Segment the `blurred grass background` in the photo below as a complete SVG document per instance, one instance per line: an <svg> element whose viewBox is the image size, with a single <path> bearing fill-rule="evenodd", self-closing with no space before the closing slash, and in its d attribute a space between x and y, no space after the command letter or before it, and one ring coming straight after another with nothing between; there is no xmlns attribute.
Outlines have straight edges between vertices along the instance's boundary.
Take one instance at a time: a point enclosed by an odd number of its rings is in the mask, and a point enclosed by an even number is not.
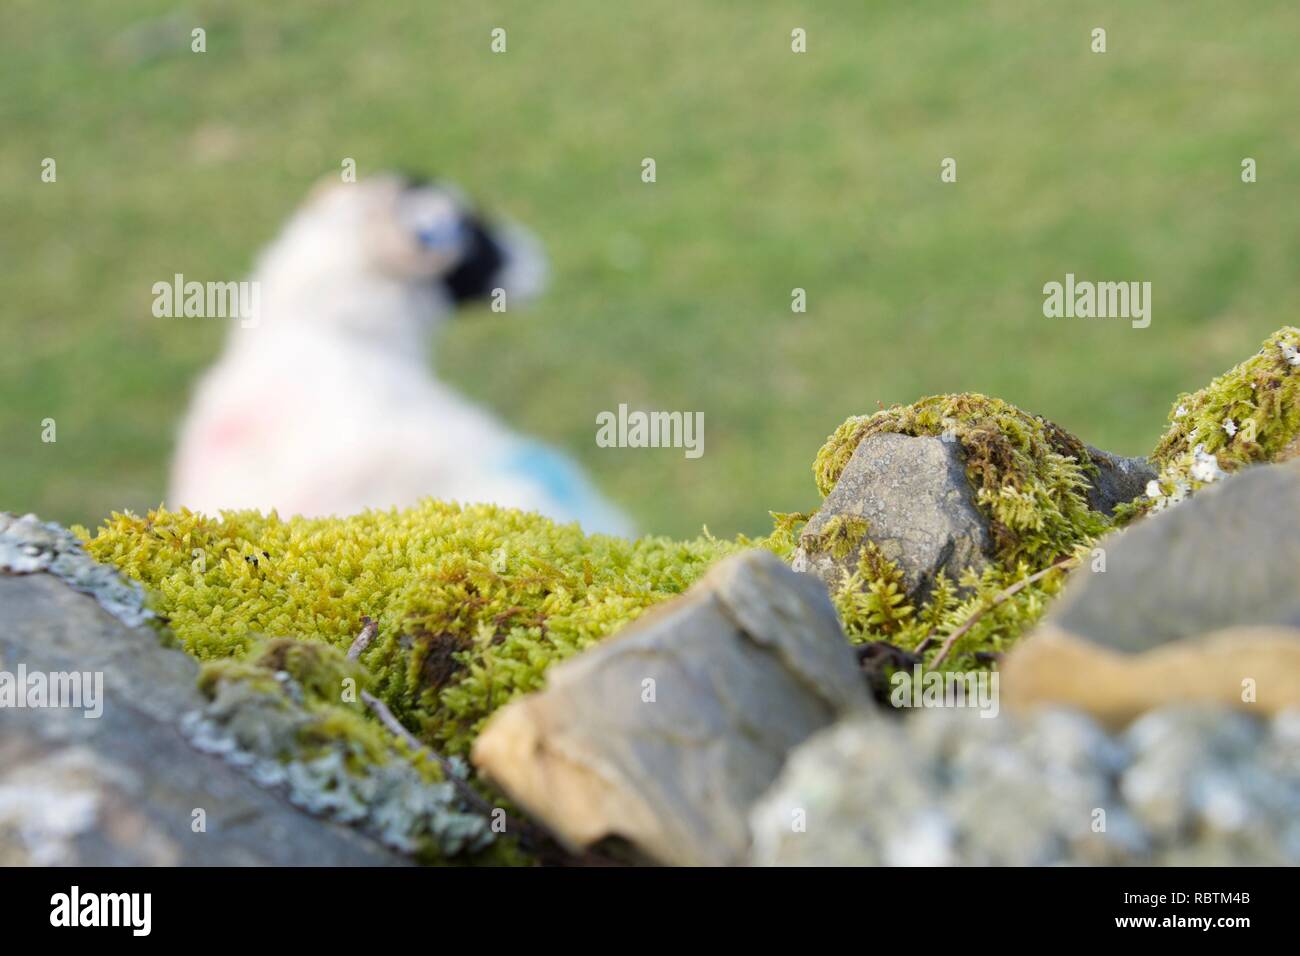
<svg viewBox="0 0 1300 956"><path fill-rule="evenodd" d="M224 321L153 319L151 284L179 272L198 280L239 278L313 182L353 156L361 174L398 166L445 175L543 236L554 266L554 287L528 314L476 314L447 327L434 357L441 374L514 425L572 451L649 532L762 532L769 510L800 510L817 501L808 466L824 437L846 416L941 391L982 390L1051 417L1093 443L1126 454L1150 448L1173 398L1251 353L1267 332L1296 319L1300 150L1299 6L1292 2L939 2L492 2L284 3L6 0L0 41L0 508L89 523L120 507L143 509L162 500L171 445L194 378L219 350ZM687 461L679 451L597 449L595 413L618 406L705 412L705 456ZM1153 324L1043 318L1041 286L1070 272L1096 280L1151 280ZM1090 53L1090 30L1108 29L1108 53ZM958 183L940 184L940 161L958 159ZM489 31L508 30L508 53L490 53ZM1241 184L1240 161L1258 160L1259 183ZM807 289L808 313L791 314L791 288ZM189 30L207 29L207 53L191 54ZM808 53L790 53L792 28L807 29ZM40 182L40 161L57 159L58 184ZM640 182L644 156L657 159L658 183ZM45 417L57 420L57 443L40 442Z"/></svg>

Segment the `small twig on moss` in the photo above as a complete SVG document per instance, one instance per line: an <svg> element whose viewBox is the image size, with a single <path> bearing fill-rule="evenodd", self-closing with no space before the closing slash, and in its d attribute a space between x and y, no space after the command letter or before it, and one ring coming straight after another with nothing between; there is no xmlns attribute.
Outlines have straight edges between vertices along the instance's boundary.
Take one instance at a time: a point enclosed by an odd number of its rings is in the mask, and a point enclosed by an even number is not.
<svg viewBox="0 0 1300 956"><path fill-rule="evenodd" d="M423 753L432 757L441 768L445 776L453 785L468 804L481 813L490 816L493 808L464 780L455 772L453 766L449 760L422 743L398 720L385 703L367 691L362 690L360 695L362 700L376 715L382 724L415 753Z"/></svg>
<svg viewBox="0 0 1300 956"><path fill-rule="evenodd" d="M383 701L367 691L362 690L360 696L365 705L371 709L386 728L405 743L413 753L424 753L430 756L437 762L445 776L469 806L486 816L491 816L493 809L468 783L455 773L450 761L421 742L401 723ZM347 659L355 662L377 635L379 624L367 616L362 616L363 628L347 652Z"/></svg>
<svg viewBox="0 0 1300 956"><path fill-rule="evenodd" d="M491 819L498 808L490 804L465 780L456 773L450 761L418 740L396 717L385 703L364 689L360 695L363 702L373 711L384 726L405 743L413 753L428 755L437 762L446 778L469 807L481 816ZM546 832L506 812L507 829L518 834L522 844L535 850L554 840Z"/></svg>
<svg viewBox="0 0 1300 956"><path fill-rule="evenodd" d="M1029 585L1041 579L1051 572L1057 570L1063 570L1077 563L1077 558L1072 556L1061 560L1015 583L993 597L987 604L973 612L967 620L946 639L930 665L936 667L943 662L957 641L972 629L984 614L1008 600Z"/></svg>
<svg viewBox="0 0 1300 956"><path fill-rule="evenodd" d="M378 624L366 615L362 617L363 628L350 647L346 655L348 661L357 661L362 653L367 649L378 633Z"/></svg>

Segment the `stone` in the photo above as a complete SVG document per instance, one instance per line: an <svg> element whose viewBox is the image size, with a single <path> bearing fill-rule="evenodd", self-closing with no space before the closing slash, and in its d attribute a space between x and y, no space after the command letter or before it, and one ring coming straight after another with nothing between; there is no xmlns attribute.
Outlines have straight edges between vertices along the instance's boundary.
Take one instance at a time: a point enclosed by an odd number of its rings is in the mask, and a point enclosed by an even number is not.
<svg viewBox="0 0 1300 956"><path fill-rule="evenodd" d="M1045 623L1033 631L1002 660L1000 669L1003 700L1011 710L1024 711L1044 706L1069 706L1083 710L1112 727L1122 727L1149 710L1182 701L1217 702L1224 705L1274 714L1300 705L1300 629L1269 627L1229 628L1168 643L1138 654L1117 651Z"/></svg>
<svg viewBox="0 0 1300 956"><path fill-rule="evenodd" d="M1144 494L1148 482L1157 477L1157 471L1147 458L1118 456L1087 445L1087 452L1099 473L1095 476L1089 476L1091 487L1087 496L1089 505L1092 509L1112 516L1115 508Z"/></svg>
<svg viewBox="0 0 1300 956"><path fill-rule="evenodd" d="M1121 651L1137 652L1188 636L1240 625L1277 625L1300 628L1300 461L1280 465L1249 468L1205 490L1182 504L1100 541L1106 556L1106 572L1077 575L1048 618L1064 630Z"/></svg>
<svg viewBox="0 0 1300 956"><path fill-rule="evenodd" d="M857 569L860 546L870 538L886 558L896 562L903 575L909 599L916 601L928 596L936 576L941 570L954 582L968 566L981 571L991 560L993 544L986 520L976 506L975 495L966 476L960 444L955 441L886 433L867 437L860 442L822 506L803 528L793 561L795 570L810 572L835 590Z"/></svg>
<svg viewBox="0 0 1300 956"><path fill-rule="evenodd" d="M1122 737L1131 757L1117 783L1121 798L1160 853L1160 863L1180 866L1297 864L1300 860L1300 711L1284 712L1267 721L1215 707L1181 706L1152 711L1133 724Z"/></svg>
<svg viewBox="0 0 1300 956"><path fill-rule="evenodd" d="M1234 714L1219 707L1175 707L1151 713L1125 734L1112 735L1083 714L1052 709L1024 718L981 719L974 711L953 709L921 711L903 720L845 720L811 738L791 755L777 782L752 808L752 863L759 865L1212 865L1300 864L1300 716L1293 712L1269 720Z"/></svg>
<svg viewBox="0 0 1300 956"><path fill-rule="evenodd" d="M1251 467L1205 489L1186 501L1101 540L1106 570L1094 572L1089 561L1076 572L1042 624L1011 651L1001 664L1002 686L1009 706L1023 708L1052 702L1080 707L1115 725L1154 707L1177 700L1208 700L1270 712L1300 706L1300 461Z"/></svg>
<svg viewBox="0 0 1300 956"><path fill-rule="evenodd" d="M503 707L481 732L471 755L475 765L573 850L614 845L625 848L633 858L677 865L724 865L744 862L749 842L747 818L750 805L775 778L789 750L842 715L870 713L867 691L823 585L811 576L795 574L768 551L750 551L719 563L683 596L655 607L611 638L548 671L546 688Z"/></svg>
<svg viewBox="0 0 1300 956"><path fill-rule="evenodd" d="M391 865L406 861L361 833L299 812L277 793L262 788L226 761L196 751L178 730L184 715L201 710L205 702L196 687L198 665L183 652L163 647L152 629L128 627L86 595L47 573L0 575L0 671L14 676L21 665L28 673L102 672L103 716L90 719L74 708L0 708L0 865L54 864L87 866L122 865ZM203 810L206 832L194 832L195 810Z"/></svg>

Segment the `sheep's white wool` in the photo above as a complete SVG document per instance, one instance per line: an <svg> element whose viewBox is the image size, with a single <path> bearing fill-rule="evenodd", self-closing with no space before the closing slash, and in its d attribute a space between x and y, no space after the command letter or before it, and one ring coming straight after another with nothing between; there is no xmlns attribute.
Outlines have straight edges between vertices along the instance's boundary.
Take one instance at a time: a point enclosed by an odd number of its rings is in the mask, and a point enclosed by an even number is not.
<svg viewBox="0 0 1300 956"><path fill-rule="evenodd" d="M543 288L546 268L536 242L517 226L489 231L472 216L463 200L450 188L414 186L397 177L319 188L261 257L253 279L261 285L261 312L255 325L233 323L225 353L201 381L182 429L167 504L215 513L222 509L248 508L309 516L353 514L364 509L407 506L426 496L469 503L489 502L542 512L561 521L578 520L587 531L629 534L631 522L598 494L569 458L522 437L433 377L428 362L430 339L437 324L455 310L457 300L490 295L493 288L504 288L509 308Z"/></svg>

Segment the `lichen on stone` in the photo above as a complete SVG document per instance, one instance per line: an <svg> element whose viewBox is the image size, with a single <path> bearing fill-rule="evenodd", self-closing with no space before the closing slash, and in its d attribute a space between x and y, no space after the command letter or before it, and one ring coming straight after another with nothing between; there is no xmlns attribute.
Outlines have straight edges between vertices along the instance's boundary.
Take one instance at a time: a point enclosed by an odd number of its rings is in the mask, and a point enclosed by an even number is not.
<svg viewBox="0 0 1300 956"><path fill-rule="evenodd" d="M280 638L256 642L245 659L208 661L200 672L199 687L209 702L202 710L185 715L181 729L198 749L218 755L247 773L262 786L282 789L292 803L311 813L359 828L391 848L430 861L484 851L495 839L490 820L462 804L452 783L427 761L415 761L385 729L367 718L360 702L360 692L371 678L336 649L322 643ZM468 773L462 761L452 767Z"/></svg>
<svg viewBox="0 0 1300 956"><path fill-rule="evenodd" d="M80 539L71 531L53 522L42 522L32 513L21 517L8 512L0 512L0 573L19 574L47 572L59 578L74 589L90 595L109 613L131 628L142 625L155 616L146 606L144 592L138 583L126 579L112 568L99 563L86 552Z"/></svg>
<svg viewBox="0 0 1300 956"><path fill-rule="evenodd" d="M881 865L1054 866L1066 865L1291 866L1300 864L1300 719L1294 710L1272 717L1235 713L1227 708L1183 706L1153 709L1121 733L1113 733L1079 712L1050 708L989 721L961 708L936 708L896 722L849 719L818 733L789 756L779 779L751 811L753 864L869 866ZM802 831L790 827L792 810L819 823ZM1105 808L1105 827L1096 827L1098 808Z"/></svg>
<svg viewBox="0 0 1300 956"><path fill-rule="evenodd" d="M1142 514L1155 513L1177 504L1200 489L1247 465L1285 460L1300 454L1300 328L1286 326L1271 334L1257 353L1194 393L1180 395L1169 412L1168 427L1151 456L1161 474L1149 484L1146 497L1122 508L1120 518L1126 522Z"/></svg>

